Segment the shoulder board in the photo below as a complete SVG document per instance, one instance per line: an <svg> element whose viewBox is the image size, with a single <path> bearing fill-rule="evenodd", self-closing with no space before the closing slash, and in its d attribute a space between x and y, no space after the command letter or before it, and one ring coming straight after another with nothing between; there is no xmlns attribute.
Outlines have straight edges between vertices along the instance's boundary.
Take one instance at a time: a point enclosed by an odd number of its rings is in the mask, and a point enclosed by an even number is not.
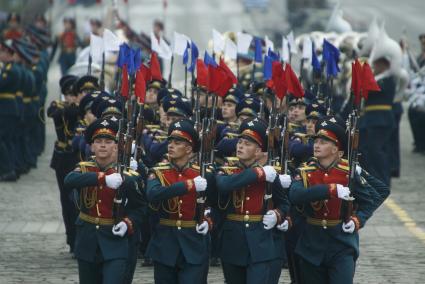
<svg viewBox="0 0 425 284"><path fill-rule="evenodd" d="M225 125L226 123L225 122L221 120L217 120L216 123L219 125Z"/></svg>
<svg viewBox="0 0 425 284"><path fill-rule="evenodd" d="M6 65L6 70L10 70L12 68L12 64L10 63Z"/></svg>
<svg viewBox="0 0 425 284"><path fill-rule="evenodd" d="M220 167L219 170L220 171L221 171L227 174L232 174L234 170L238 169L238 167L232 166L222 166L224 167Z"/></svg>
<svg viewBox="0 0 425 284"><path fill-rule="evenodd" d="M79 162L78 165L81 166L96 166L96 163L95 162L87 161L82 161L84 162Z"/></svg>
<svg viewBox="0 0 425 284"><path fill-rule="evenodd" d="M349 166L341 163L338 164L334 167L336 168L343 171L348 172L349 172L350 169Z"/></svg>
<svg viewBox="0 0 425 284"><path fill-rule="evenodd" d="M191 168L195 169L196 170L200 170L200 169L199 165L198 165L194 163L192 165L191 163Z"/></svg>
<svg viewBox="0 0 425 284"><path fill-rule="evenodd" d="M124 174L130 176L139 176L139 173L138 172L131 169L127 170L129 171L123 171Z"/></svg>
<svg viewBox="0 0 425 284"><path fill-rule="evenodd" d="M154 167L151 169L155 171L159 170L163 170L170 169L172 168L170 164L168 163L163 163L163 165L159 165L155 167Z"/></svg>
<svg viewBox="0 0 425 284"><path fill-rule="evenodd" d="M299 171L303 171L308 172L316 170L318 168L315 166L309 165L307 166L306 166L298 168Z"/></svg>

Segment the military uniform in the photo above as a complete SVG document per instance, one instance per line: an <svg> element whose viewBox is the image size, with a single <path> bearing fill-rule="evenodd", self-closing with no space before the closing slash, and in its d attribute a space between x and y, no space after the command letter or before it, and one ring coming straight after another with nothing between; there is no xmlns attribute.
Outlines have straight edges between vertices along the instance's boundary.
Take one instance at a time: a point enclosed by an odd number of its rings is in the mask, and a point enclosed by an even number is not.
<svg viewBox="0 0 425 284"><path fill-rule="evenodd" d="M75 170L67 175L65 179L65 186L68 190L77 189L79 198L79 213L76 223L75 256L78 260L80 283L122 283L128 263L129 251L129 235L133 234L133 224L140 221L143 211L143 198L139 188L139 175L133 171L124 171L124 180L119 189L110 188L106 181L106 176L116 173L116 164L114 163L102 168L94 161L80 162ZM115 123L109 120L102 119L95 122L88 128L86 140L91 143L94 138L101 137L112 139L116 139L116 134L118 127ZM122 237L113 233L113 225L123 221L127 226L126 234ZM122 190L122 201L120 210L115 210L117 205L114 201L117 197L117 190Z"/></svg>

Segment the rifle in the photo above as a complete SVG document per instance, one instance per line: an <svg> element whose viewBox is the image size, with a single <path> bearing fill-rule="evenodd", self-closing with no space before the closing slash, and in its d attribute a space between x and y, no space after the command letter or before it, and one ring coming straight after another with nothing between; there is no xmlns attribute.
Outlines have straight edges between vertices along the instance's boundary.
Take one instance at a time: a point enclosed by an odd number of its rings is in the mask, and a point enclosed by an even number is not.
<svg viewBox="0 0 425 284"><path fill-rule="evenodd" d="M278 116L276 104L276 99L274 95L272 98L272 109L269 118L268 126L267 131L268 142L267 149L267 164L273 166L276 164L275 155L275 141L279 134L275 135L279 132L278 121ZM264 197L266 204L267 211L273 209L272 194L273 189L271 183L266 183L266 193Z"/></svg>

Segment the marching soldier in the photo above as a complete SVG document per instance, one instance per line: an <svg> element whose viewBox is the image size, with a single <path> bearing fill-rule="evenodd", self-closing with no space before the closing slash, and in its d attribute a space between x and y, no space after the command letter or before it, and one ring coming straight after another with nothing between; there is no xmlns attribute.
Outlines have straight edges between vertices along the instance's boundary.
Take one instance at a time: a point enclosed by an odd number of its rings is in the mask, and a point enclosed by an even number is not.
<svg viewBox="0 0 425 284"><path fill-rule="evenodd" d="M262 152L266 151L267 144L266 127L264 122L257 119L253 119L243 122L240 128L240 137L237 144L237 155L240 165L232 167L222 167L219 173L216 177L217 187L219 194L218 206L226 213L221 239L221 260L226 283L269 283L276 274L274 263L276 259L281 257L281 244L277 241L272 230L277 225L286 230L288 225L285 215L288 208L287 200L280 181L280 177L272 166L262 166L259 162ZM273 206L268 206L266 189L267 183L271 184Z"/></svg>
<svg viewBox="0 0 425 284"><path fill-rule="evenodd" d="M61 51L59 58L59 62L61 69L62 75L65 75L67 71L71 66L75 64L76 58L76 53L77 49L80 45L80 41L77 34L76 30L76 26L75 19L67 17L63 19L64 30L57 38L53 48L52 57L54 56L57 46L60 45Z"/></svg>
<svg viewBox="0 0 425 284"><path fill-rule="evenodd" d="M139 178L138 174L132 170L124 171L124 177L116 171L118 145L116 141L118 126L114 121L105 119L98 119L87 128L85 136L95 155L94 160L79 163L73 172L68 174L65 180L65 187L69 190L78 189L80 212L76 224L77 233L75 243L75 255L78 261L80 283L122 283L128 263L129 247L128 236L133 233L133 224L140 220L142 212L143 201L142 196L138 188ZM118 190L123 193L121 203L117 203Z"/></svg>
<svg viewBox="0 0 425 284"><path fill-rule="evenodd" d="M152 208L157 211L159 222L154 229L147 250L147 254L154 262L154 277L156 283L204 283L208 272L209 248L209 238L208 233L211 228L211 223L204 219L202 211L197 211L197 195L206 192L208 202L213 201L214 176L208 172L205 178L200 176L200 168L192 162L193 156L199 149L198 135L191 120L184 119L174 122L170 127L168 133L168 157L170 162L154 168L148 178L146 194Z"/></svg>
<svg viewBox="0 0 425 284"><path fill-rule="evenodd" d="M378 206L376 191L364 181L353 183L351 188L347 187L349 182L349 167L347 161L341 158L347 145L345 129L337 123L336 118L328 118L318 122L316 128L317 132L314 143L314 156L318 161L298 169L295 179L290 188L289 196L292 204L304 206L304 213L307 223L298 241L295 251L300 256L301 283L353 283L355 263L359 253L358 230L363 227L374 211ZM344 214L345 202L350 201L350 194L354 195L354 205L355 211L348 220Z"/></svg>

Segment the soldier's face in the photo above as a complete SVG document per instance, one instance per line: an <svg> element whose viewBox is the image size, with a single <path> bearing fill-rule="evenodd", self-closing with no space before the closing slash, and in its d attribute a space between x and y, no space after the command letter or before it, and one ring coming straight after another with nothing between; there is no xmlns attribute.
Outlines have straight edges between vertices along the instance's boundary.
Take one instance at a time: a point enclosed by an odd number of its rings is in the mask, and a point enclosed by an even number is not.
<svg viewBox="0 0 425 284"><path fill-rule="evenodd" d="M92 151L98 159L105 159L109 158L116 157L117 149L117 144L114 140L106 138L95 138L91 146Z"/></svg>
<svg viewBox="0 0 425 284"><path fill-rule="evenodd" d="M255 160L261 155L261 149L258 145L258 144L247 139L243 138L239 138L237 145L237 156L241 162Z"/></svg>
<svg viewBox="0 0 425 284"><path fill-rule="evenodd" d="M335 143L326 139L320 138L316 138L314 141L314 157L318 158L319 159L323 158L327 158L335 156L335 159L338 155L338 148Z"/></svg>
<svg viewBox="0 0 425 284"><path fill-rule="evenodd" d="M306 123L306 129L307 135L314 135L315 133L315 125L317 121L316 119L308 119Z"/></svg>
<svg viewBox="0 0 425 284"><path fill-rule="evenodd" d="M166 114L166 126L167 128L172 124L177 121L182 119L182 117L180 116L178 116Z"/></svg>
<svg viewBox="0 0 425 284"><path fill-rule="evenodd" d="M236 104L232 103L233 102L229 102L225 101L222 107L222 115L224 119L230 120L234 120L236 117L235 108L236 110Z"/></svg>
<svg viewBox="0 0 425 284"><path fill-rule="evenodd" d="M146 103L149 104L155 104L157 99L158 91L157 89L153 88L149 88L146 95Z"/></svg>
<svg viewBox="0 0 425 284"><path fill-rule="evenodd" d="M305 106L303 105L296 105L290 108L293 108L293 118L295 122L300 123L304 122L306 120L305 111Z"/></svg>
<svg viewBox="0 0 425 284"><path fill-rule="evenodd" d="M94 116L92 112L89 109L85 114L84 119L90 124L96 120L96 116Z"/></svg>
<svg viewBox="0 0 425 284"><path fill-rule="evenodd" d="M187 142L174 139L170 139L168 143L168 155L169 159L176 160L190 156L192 152L192 146Z"/></svg>

